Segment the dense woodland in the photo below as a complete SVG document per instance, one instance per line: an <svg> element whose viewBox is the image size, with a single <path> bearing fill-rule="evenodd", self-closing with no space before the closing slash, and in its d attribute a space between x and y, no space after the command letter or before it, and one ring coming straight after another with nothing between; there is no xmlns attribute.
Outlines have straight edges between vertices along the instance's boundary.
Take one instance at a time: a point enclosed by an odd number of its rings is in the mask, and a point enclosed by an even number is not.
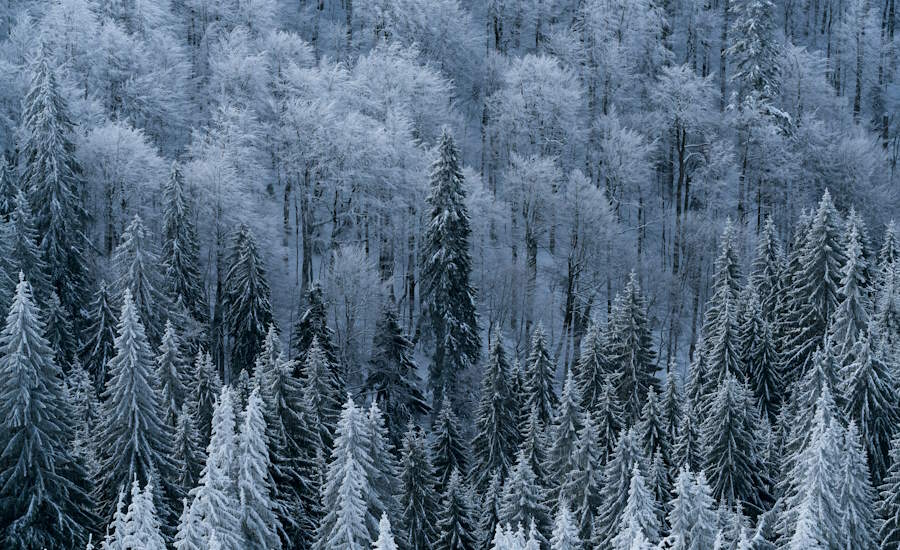
<svg viewBox="0 0 900 550"><path fill-rule="evenodd" d="M0 313L0 542L8 550L366 550L795 550L900 549L900 234L892 219L900 213L900 40L896 0L3 0L0 4Z"/></svg>

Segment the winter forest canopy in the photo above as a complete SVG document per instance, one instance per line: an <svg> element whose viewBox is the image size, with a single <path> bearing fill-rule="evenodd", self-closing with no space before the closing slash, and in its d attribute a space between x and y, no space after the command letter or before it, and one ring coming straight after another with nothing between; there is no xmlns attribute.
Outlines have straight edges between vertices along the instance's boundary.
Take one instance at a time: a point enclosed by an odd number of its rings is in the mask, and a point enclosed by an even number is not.
<svg viewBox="0 0 900 550"><path fill-rule="evenodd" d="M900 214L900 11L893 0L8 0L0 8L0 547L11 550L365 550L777 550L900 549L900 231L891 220Z"/></svg>

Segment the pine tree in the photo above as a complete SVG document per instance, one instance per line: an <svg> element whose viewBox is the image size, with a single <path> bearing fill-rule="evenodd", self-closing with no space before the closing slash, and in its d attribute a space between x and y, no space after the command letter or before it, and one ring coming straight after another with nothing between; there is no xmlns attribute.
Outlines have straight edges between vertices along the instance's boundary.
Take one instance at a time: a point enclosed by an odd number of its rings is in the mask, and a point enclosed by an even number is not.
<svg viewBox="0 0 900 550"><path fill-rule="evenodd" d="M438 157L431 166L430 181L430 192L426 200L429 208L427 229L424 238L421 270L423 289L422 294L435 343L435 347L429 378L436 403L441 401L444 390L449 391L453 400L457 401L458 379L479 361L480 347L475 302L475 291L470 282L472 262L469 252L470 222L465 203L466 195L458 150L451 135L444 130L439 140Z"/></svg>
<svg viewBox="0 0 900 550"><path fill-rule="evenodd" d="M646 401L642 410L640 422L637 426L638 433L643 445L644 455L651 458L655 453L660 452L664 460L669 461L671 443L662 420L662 414L656 392L651 388L648 392Z"/></svg>
<svg viewBox="0 0 900 550"><path fill-rule="evenodd" d="M707 361L712 349L716 335L724 323L728 306L735 307L738 302L740 294L740 271L734 225L729 218L726 223L720 238L718 253L714 265L714 271L711 283L712 287L712 294L707 302L701 331L705 338L699 349L701 371L708 370ZM717 387L717 382L707 382L706 386L700 389L706 390Z"/></svg>
<svg viewBox="0 0 900 550"><path fill-rule="evenodd" d="M757 294L761 312L766 320L772 322L781 295L783 291L784 254L772 216L767 216L762 231L759 235L751 270L750 281Z"/></svg>
<svg viewBox="0 0 900 550"><path fill-rule="evenodd" d="M866 461L866 453L860 441L856 425L851 422L844 436L840 476L841 476L840 493L838 500L841 512L842 522L839 529L839 546L843 548L875 548L877 544L877 528L874 511L875 493L870 480L869 468Z"/></svg>
<svg viewBox="0 0 900 550"><path fill-rule="evenodd" d="M379 523L379 534L373 546L373 550L398 550L398 546L394 539L391 529L390 523L386 514L383 514Z"/></svg>
<svg viewBox="0 0 900 550"><path fill-rule="evenodd" d="M14 168L8 160L6 154L0 155L0 222L7 222L11 214L16 207L16 196L20 190L17 176L14 171Z"/></svg>
<svg viewBox="0 0 900 550"><path fill-rule="evenodd" d="M563 501L560 505L555 518L550 545L551 550L581 550L582 544L578 529L567 504Z"/></svg>
<svg viewBox="0 0 900 550"><path fill-rule="evenodd" d="M65 380L65 387L71 407L72 421L74 425L74 438L72 442L73 455L81 462L90 476L95 477L99 469L96 459L97 454L94 436L101 412L100 403L94 386L87 372L77 360L72 366L68 375Z"/></svg>
<svg viewBox="0 0 900 550"><path fill-rule="evenodd" d="M726 292L723 296L724 303L720 304L721 309L718 324L709 335L709 345L705 359L706 370L705 377L705 385L702 390L701 410L710 407L719 386L730 376L741 380L745 379L745 370L741 358L740 338L737 314L739 303L731 298Z"/></svg>
<svg viewBox="0 0 900 550"><path fill-rule="evenodd" d="M325 350L319 346L318 340L315 336L305 356L304 364L301 374L305 396L310 415L310 428L316 430L318 438L325 450L331 447L334 433L340 412L340 398L341 384L331 368Z"/></svg>
<svg viewBox="0 0 900 550"><path fill-rule="evenodd" d="M281 527L276 511L278 506L273 496L274 487L270 472L271 466L266 435L266 425L263 413L263 405L258 386L252 392L249 398L240 433L237 459L239 464L237 483L244 549L278 550L282 547L279 535Z"/></svg>
<svg viewBox="0 0 900 550"><path fill-rule="evenodd" d="M154 238L145 227L141 218L136 214L125 230L113 255L113 263L117 277L115 285L117 295L120 303L126 291L130 293L142 324L145 328L151 346L159 346L163 332L163 313L169 305L164 295L159 264L159 259L154 246Z"/></svg>
<svg viewBox="0 0 900 550"><path fill-rule="evenodd" d="M592 322L589 326L586 334L582 339L579 357L577 362L574 366L575 376L580 395L581 410L593 412L599 409L601 396L604 390L604 385L611 370L605 355L603 336L599 322Z"/></svg>
<svg viewBox="0 0 900 550"><path fill-rule="evenodd" d="M42 335L43 327L39 312L33 302L30 285L21 276L0 338L0 475L0 541L4 548L24 550L34 548L71 548L83 546L96 520L90 512L93 505L87 491L86 472L69 452L73 428L72 415L62 380L62 373L53 360L53 352Z"/></svg>
<svg viewBox="0 0 900 550"><path fill-rule="evenodd" d="M629 422L636 422L639 418L641 408L649 388L658 386L654 373L655 354L649 324L646 313L646 305L638 284L636 272L632 271L625 289L616 297L609 325L608 352L612 369L616 377L617 394L624 408L624 418Z"/></svg>
<svg viewBox="0 0 900 550"><path fill-rule="evenodd" d="M870 322L867 330L858 337L853 354L855 360L840 371L841 387L844 398L844 408L848 417L858 423L861 437L871 465L873 477L878 483L888 469L890 442L892 433L900 420L900 414L896 402L898 387L897 375L887 362L878 346L880 339L877 326L874 322Z"/></svg>
<svg viewBox="0 0 900 550"><path fill-rule="evenodd" d="M65 310L70 314L75 334L81 334L88 297L87 286L91 263L89 254L92 249L85 228L88 215L84 208L85 192L74 141L74 126L67 106L62 96L55 72L50 65L49 54L43 49L31 67L29 87L24 100L19 148L22 171L21 187L26 193L33 209L39 244L51 288L55 289Z"/></svg>
<svg viewBox="0 0 900 550"><path fill-rule="evenodd" d="M704 465L705 453L702 448L703 444L701 431L702 421L696 417L695 409L692 402L689 398L685 404L681 423L673 447L673 454L672 465L676 468L686 467L692 471L699 471Z"/></svg>
<svg viewBox="0 0 900 550"><path fill-rule="evenodd" d="M517 456L516 462L504 484L503 492L501 500L500 517L502 523L510 525L529 525L533 520L536 525L542 542L546 540L544 533L549 533L550 523L549 511L544 503L545 495L542 487L538 485L536 477L530 466L527 458L524 452L520 452Z"/></svg>
<svg viewBox="0 0 900 550"><path fill-rule="evenodd" d="M587 414L579 432L575 448L570 461L569 473L563 483L560 492L560 499L571 504L575 524L581 540L589 540L596 512L601 503L600 495L603 479L603 467L605 463L604 449L600 442L597 427L591 415Z"/></svg>
<svg viewBox="0 0 900 550"><path fill-rule="evenodd" d="M361 550L369 545L371 541L367 523L367 509L364 497L371 489L368 485L367 472L371 467L371 462L367 453L365 415L349 397L342 408L330 461L327 468L326 480L322 492L322 504L325 514L319 524L315 542L313 548L317 550L328 550L334 548L345 548L349 550Z"/></svg>
<svg viewBox="0 0 900 550"><path fill-rule="evenodd" d="M531 351L526 363L524 371L525 375L524 385L525 397L523 405L529 409L536 408L540 421L545 425L549 425L558 402L556 394L553 388L555 373L555 366L550 356L550 352L547 348L546 337L542 324L538 324L533 334L531 342Z"/></svg>
<svg viewBox="0 0 900 550"><path fill-rule="evenodd" d="M758 513L766 509L768 497L765 490L767 481L762 476L762 470L757 451L757 443L755 439L755 410L750 402L748 392L745 386L729 375L721 385L712 403L707 421L703 428L704 447L707 451L706 465L715 498L731 507L741 504Z"/></svg>
<svg viewBox="0 0 900 550"><path fill-rule="evenodd" d="M652 544L658 541L660 528L659 521L659 506L652 493L647 488L643 477L637 464L635 464L632 470L626 505L623 511L616 536L611 540L613 550L631 550L634 546L635 542L643 539Z"/></svg>
<svg viewBox="0 0 900 550"><path fill-rule="evenodd" d="M573 373L570 371L563 388L560 405L551 425L548 430L548 438L550 445L547 453L546 472L551 485L551 493L553 497L557 496L561 484L569 474L570 460L575 449L579 430L583 423L582 414L578 401L578 395Z"/></svg>
<svg viewBox="0 0 900 550"><path fill-rule="evenodd" d="M4 228L4 234L8 256L2 260L9 279L15 281L18 273L22 272L31 284L36 298L43 301L50 295L50 282L48 278L48 266L44 263L42 252L38 246L38 236L32 214L32 208L24 192L20 190L15 197L14 207Z"/></svg>
<svg viewBox="0 0 900 550"><path fill-rule="evenodd" d="M200 523L200 518L196 510L186 497L183 501L182 510L177 529L173 545L176 550L198 550L209 549L212 545L207 545L203 539L203 529ZM100 549L104 550L106 545Z"/></svg>
<svg viewBox="0 0 900 550"><path fill-rule="evenodd" d="M140 549L153 550L166 550L165 540L160 530L160 522L157 516L153 500L152 479L146 484L144 489L140 490L138 482L135 478L132 484L131 495L131 501L126 514L122 532L116 532L117 541L122 550Z"/></svg>
<svg viewBox="0 0 900 550"><path fill-rule="evenodd" d="M674 488L674 498L670 505L667 517L670 528L668 536L661 542L660 547L667 550L683 550L707 548L713 547L718 528L711 494L704 477L697 480L687 467L682 467L677 477Z"/></svg>
<svg viewBox="0 0 900 550"><path fill-rule="evenodd" d="M413 358L413 344L403 333L398 321L396 312L391 308L386 308L376 326L373 347L373 353L365 386L366 390L372 393L385 413L391 442L396 448L400 446L405 428L410 421L416 421L429 412L429 407L422 392L418 369Z"/></svg>
<svg viewBox="0 0 900 550"><path fill-rule="evenodd" d="M883 521L879 524L878 541L882 550L897 550L900 546L900 435L895 435L891 442L889 468L879 488L878 517Z"/></svg>
<svg viewBox="0 0 900 550"><path fill-rule="evenodd" d="M212 421L212 432L207 451L207 460L198 485L191 492L191 504L183 515L175 545L180 550L186 550L185 545L179 546L179 540L199 539L202 544L212 546L212 537L216 536L218 545L224 550L240 550L243 542L240 509L240 503L237 484L238 458L238 447L235 429L234 395L232 390L226 386L222 390L217 399Z"/></svg>
<svg viewBox="0 0 900 550"><path fill-rule="evenodd" d="M187 382L186 366L182 357L178 338L171 323L167 321L156 363L162 398L163 409L166 421L171 427L175 427L177 418L187 398Z"/></svg>
<svg viewBox="0 0 900 550"><path fill-rule="evenodd" d="M599 515L596 519L592 538L595 547L609 548L618 532L626 506L633 472L636 466L639 470L646 468L639 438L635 430L631 428L621 434L614 453L604 470L602 489L600 495L601 505L598 509Z"/></svg>
<svg viewBox="0 0 900 550"><path fill-rule="evenodd" d="M476 530L476 524L472 509L468 490L463 481L459 471L454 468L451 473L443 495L441 506L438 516L438 526L439 537L434 548L440 550L473 550L476 546L475 534Z"/></svg>
<svg viewBox="0 0 900 550"><path fill-rule="evenodd" d="M131 297L130 291L126 288L115 342L116 354L109 362L110 379L103 395L105 402L99 433L99 449L101 453L101 476L98 487L101 509L104 514L111 515L119 489L135 479L146 484L154 472L158 476L165 500L158 500L160 516L164 524L171 524L174 520L171 504L181 497L176 483L177 467L172 458L173 444L173 430L166 423L154 361L136 306Z"/></svg>
<svg viewBox="0 0 900 550"><path fill-rule="evenodd" d="M502 482L499 471L495 470L490 476L489 481L483 493L480 505L478 521L478 531L477 548L484 549L490 549L497 530L502 528L500 523L502 498Z"/></svg>
<svg viewBox="0 0 900 550"><path fill-rule="evenodd" d="M483 488L496 469L503 478L512 465L518 442L518 410L513 400L509 385L509 367L504 349L498 337L492 349L489 360L483 375L481 395L477 411L475 426L476 432L472 445L474 453L474 461L472 473L474 487L478 489Z"/></svg>
<svg viewBox="0 0 900 550"><path fill-rule="evenodd" d="M870 310L868 282L866 278L867 265L862 253L861 237L853 227L847 238L847 258L841 272L841 286L839 291L840 301L830 320L828 331L839 367L845 366L853 361L856 342L865 331L868 323Z"/></svg>
<svg viewBox="0 0 900 550"><path fill-rule="evenodd" d="M55 291L51 291L49 295L45 300L46 321L45 334L55 354L55 360L65 373L69 371L78 345L74 336L68 314L63 308Z"/></svg>
<svg viewBox="0 0 900 550"><path fill-rule="evenodd" d="M94 300L89 307L89 315L90 323L86 330L88 338L81 349L80 354L84 365L91 375L98 393L105 387L108 380L107 366L109 361L115 354L115 334L116 317L112 303L112 299L105 281L101 280Z"/></svg>
<svg viewBox="0 0 900 550"><path fill-rule="evenodd" d="M305 300L306 308L299 316L292 333L291 348L299 364L303 364L308 350L311 346L314 339L318 341L320 348L324 352L330 367L334 372L333 376L341 382L343 378L338 362L337 350L334 343L334 333L327 323L327 313L321 285L317 282L312 284L305 294Z"/></svg>
<svg viewBox="0 0 900 550"><path fill-rule="evenodd" d="M191 394L191 399L195 421L200 437L201 447L209 442L212 426L216 397L220 394L222 384L209 353L200 351L197 355L194 364L192 380L194 385Z"/></svg>
<svg viewBox="0 0 900 550"><path fill-rule="evenodd" d="M777 417L785 390L781 369L781 363L778 357L771 323L765 319L758 296L753 289L743 306L740 333L740 347L742 359L749 385L756 402L758 411L774 422Z"/></svg>
<svg viewBox="0 0 900 550"><path fill-rule="evenodd" d="M661 411L662 423L664 432L668 441L670 450L669 457L671 462L671 451L675 441L682 418L685 397L680 385L680 377L676 371L676 366L673 362L669 367L666 379L662 401Z"/></svg>
<svg viewBox="0 0 900 550"><path fill-rule="evenodd" d="M660 525L664 527L665 517L668 503L672 496L673 483L669 471L669 467L663 458L661 453L658 449L653 455L646 478L646 483L657 501L660 505Z"/></svg>
<svg viewBox="0 0 900 550"><path fill-rule="evenodd" d="M376 401L372 401L366 419L366 437L368 448L368 454L371 460L371 468L367 473L368 478L371 489L365 496L369 512L369 529L373 538L377 535L378 525L374 520L386 512L391 517L397 517L399 512L399 504L397 500L397 495L399 491L398 481L400 474L400 468L394 455L395 448L390 442L385 419Z"/></svg>
<svg viewBox="0 0 900 550"><path fill-rule="evenodd" d="M259 254L255 240L249 228L242 224L235 232L229 252L225 277L223 302L225 323L230 344L230 375L237 375L241 369L251 370L256 356L261 349L269 326L273 321L270 300L270 293L263 261ZM226 376L226 382L232 379Z"/></svg>
<svg viewBox="0 0 900 550"><path fill-rule="evenodd" d="M193 319L201 324L208 322L209 310L199 263L199 245L194 220L193 206L185 189L181 168L177 163L173 163L170 174L163 191L165 206L163 214L163 242L160 257L164 272L167 291L172 303L181 303Z"/></svg>
<svg viewBox="0 0 900 550"><path fill-rule="evenodd" d="M537 480L540 485L546 487L548 483L548 477L544 467L547 462L547 457L545 429L541 422L537 408L533 407L531 413L522 428L520 440L519 451L524 452L530 466L535 474Z"/></svg>
<svg viewBox="0 0 900 550"><path fill-rule="evenodd" d="M176 419L173 458L178 468L177 483L185 495L199 483L201 472L206 459L200 444L200 435L196 428L193 415L188 403L184 403L181 410Z"/></svg>
<svg viewBox="0 0 900 550"><path fill-rule="evenodd" d="M449 400L444 400L436 421L432 424L432 453L437 484L436 489L442 493L446 491L451 474L455 469L463 478L468 474L469 454L468 446L461 435L457 417L454 413Z"/></svg>
<svg viewBox="0 0 900 550"><path fill-rule="evenodd" d="M605 465L613 453L621 431L625 424L623 417L624 413L615 391L615 387L611 376L607 376L601 391L594 415L597 426L600 448L601 464Z"/></svg>
<svg viewBox="0 0 900 550"><path fill-rule="evenodd" d="M400 499L401 513L399 530L407 548L414 550L424 550L430 548L437 542L439 534L436 530L438 506L438 496L435 491L433 474L431 470L431 457L423 432L412 423L404 438L401 461L400 488Z"/></svg>

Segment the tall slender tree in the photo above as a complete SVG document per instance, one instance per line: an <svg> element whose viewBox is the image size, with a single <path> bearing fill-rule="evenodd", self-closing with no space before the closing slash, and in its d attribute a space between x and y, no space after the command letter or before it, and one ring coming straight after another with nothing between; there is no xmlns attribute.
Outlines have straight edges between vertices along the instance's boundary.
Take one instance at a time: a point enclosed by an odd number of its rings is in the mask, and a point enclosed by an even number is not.
<svg viewBox="0 0 900 550"><path fill-rule="evenodd" d="M81 349L81 358L84 365L88 370L99 394L105 388L108 378L107 366L109 361L115 354L115 335L116 317L113 306L112 298L105 281L101 280L93 302L89 305L89 316L90 322L85 331L87 337Z"/></svg>
<svg viewBox="0 0 900 550"><path fill-rule="evenodd" d="M399 531L405 543L405 547L411 550L424 550L432 547L438 542L437 517L439 505L438 496L435 490L430 454L423 431L411 423L403 442L400 479L400 499L401 511Z"/></svg>
<svg viewBox="0 0 900 550"><path fill-rule="evenodd" d="M530 354L524 368L524 386L525 396L523 405L529 409L536 407L540 421L547 426L552 419L558 400L554 389L555 369L547 345L545 332L542 324L538 324L532 336Z"/></svg>
<svg viewBox="0 0 900 550"><path fill-rule="evenodd" d="M436 421L433 423L431 437L435 474L437 482L437 488L442 494L446 491L451 474L455 470L463 477L467 476L470 459L468 446L460 431L460 427L449 400L444 400Z"/></svg>
<svg viewBox="0 0 900 550"><path fill-rule="evenodd" d="M243 417L238 446L238 470L237 485L240 507L241 524L245 548L255 550L278 550L282 547L279 533L281 527L277 512L278 505L274 495L274 485L271 475L271 462L268 452L268 444L266 436L266 427L259 387L255 387L251 394Z"/></svg>
<svg viewBox="0 0 900 550"><path fill-rule="evenodd" d="M515 405L509 384L509 373L510 369L503 346L498 337L493 347L483 377L480 399L475 424L476 433L472 445L474 460L472 474L474 487L482 490L496 470L503 479L513 463L518 442L518 409Z"/></svg>
<svg viewBox="0 0 900 550"><path fill-rule="evenodd" d="M120 303L126 291L130 293L142 324L145 328L150 345L155 347L160 344L164 330L163 313L168 305L163 290L162 276L153 236L149 232L139 216L135 215L123 233L113 256L113 261L117 278L115 284L117 296Z"/></svg>

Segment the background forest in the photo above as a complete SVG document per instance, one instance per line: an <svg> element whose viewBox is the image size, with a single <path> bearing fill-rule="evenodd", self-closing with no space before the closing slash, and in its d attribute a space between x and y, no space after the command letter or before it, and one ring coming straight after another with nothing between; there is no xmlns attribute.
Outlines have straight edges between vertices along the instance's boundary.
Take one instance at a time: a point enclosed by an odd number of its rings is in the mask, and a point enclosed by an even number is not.
<svg viewBox="0 0 900 550"><path fill-rule="evenodd" d="M240 548L391 549L900 548L900 243L892 218L900 211L900 42L896 0L1 0L0 19L0 311L7 314L0 342L0 547L203 550Z"/></svg>

